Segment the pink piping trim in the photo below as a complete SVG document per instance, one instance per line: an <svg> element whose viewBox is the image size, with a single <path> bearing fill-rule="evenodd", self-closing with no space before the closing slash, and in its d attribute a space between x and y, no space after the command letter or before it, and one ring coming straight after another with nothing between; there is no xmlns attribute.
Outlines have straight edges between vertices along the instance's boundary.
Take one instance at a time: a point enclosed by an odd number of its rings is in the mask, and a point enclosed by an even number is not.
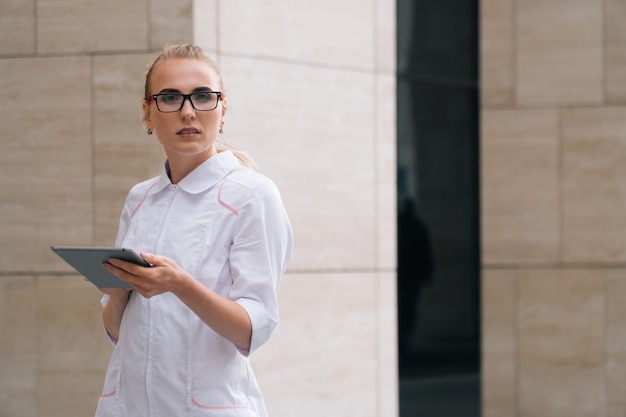
<svg viewBox="0 0 626 417"><path fill-rule="evenodd" d="M100 398L105 398L113 396L116 392L116 391L114 388L110 393L104 394L101 395Z"/></svg>
<svg viewBox="0 0 626 417"><path fill-rule="evenodd" d="M220 187L218 191L218 202L224 207L233 213L233 214L238 215L238 210L237 210L223 201L221 198L221 193L224 186L227 181L228 180L224 180L220 185Z"/></svg>
<svg viewBox="0 0 626 417"><path fill-rule="evenodd" d="M142 199L135 209L132 212L130 217L132 218L144 202L147 197L147 195L150 191L156 184L157 183L155 183L151 185L145 193Z"/></svg>
<svg viewBox="0 0 626 417"><path fill-rule="evenodd" d="M252 407L247 405L242 405L222 406L214 406L204 405L200 403L193 398L192 399L193 404L201 408L206 409L252 409Z"/></svg>

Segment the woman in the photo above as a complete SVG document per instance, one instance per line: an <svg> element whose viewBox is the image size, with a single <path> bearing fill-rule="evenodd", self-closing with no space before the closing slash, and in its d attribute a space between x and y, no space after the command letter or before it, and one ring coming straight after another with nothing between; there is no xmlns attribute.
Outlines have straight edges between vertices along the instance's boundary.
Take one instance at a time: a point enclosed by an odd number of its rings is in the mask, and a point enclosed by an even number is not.
<svg viewBox="0 0 626 417"><path fill-rule="evenodd" d="M111 258L104 267L131 285L133 290L103 289L103 321L109 337L115 345L96 413L96 417L261 416L268 415L247 357L268 340L278 321L277 294L279 282L292 254L292 231L277 189L271 181L250 168L251 162L247 156L228 149L220 143L227 102L219 72L213 62L195 45L167 46L150 65L146 78L143 111L148 134L154 133L163 147L167 158L160 176L138 184L131 189L122 212L116 245L136 249L153 267L147 268Z"/></svg>

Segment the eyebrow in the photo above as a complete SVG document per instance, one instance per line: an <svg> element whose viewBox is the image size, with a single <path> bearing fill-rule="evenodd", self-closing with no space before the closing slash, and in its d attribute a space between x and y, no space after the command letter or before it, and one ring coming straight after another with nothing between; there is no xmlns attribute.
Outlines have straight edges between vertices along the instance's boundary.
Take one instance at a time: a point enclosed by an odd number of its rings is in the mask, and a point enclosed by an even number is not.
<svg viewBox="0 0 626 417"><path fill-rule="evenodd" d="M177 94L183 94L177 89L169 88L165 88L160 91L159 94L166 94L170 93ZM209 87L197 87L192 91L192 95L193 93L204 92L215 92Z"/></svg>

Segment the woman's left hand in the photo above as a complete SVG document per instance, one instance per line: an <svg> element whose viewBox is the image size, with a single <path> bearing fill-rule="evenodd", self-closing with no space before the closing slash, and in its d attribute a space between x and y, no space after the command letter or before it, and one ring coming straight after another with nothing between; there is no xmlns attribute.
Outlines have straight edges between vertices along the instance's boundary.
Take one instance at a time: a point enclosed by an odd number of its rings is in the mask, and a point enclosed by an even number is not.
<svg viewBox="0 0 626 417"><path fill-rule="evenodd" d="M134 290L138 292L144 297L149 298L162 293L173 291L186 279L191 278L175 261L167 257L142 252L141 255L153 267L145 267L126 261L114 258L110 258L104 267L112 273L132 286Z"/></svg>

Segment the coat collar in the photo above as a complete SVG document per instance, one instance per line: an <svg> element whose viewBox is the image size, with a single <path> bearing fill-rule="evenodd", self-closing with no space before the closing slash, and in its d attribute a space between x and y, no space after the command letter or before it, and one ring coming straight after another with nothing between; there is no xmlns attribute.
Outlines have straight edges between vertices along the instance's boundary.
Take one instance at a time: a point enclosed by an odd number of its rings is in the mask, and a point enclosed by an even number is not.
<svg viewBox="0 0 626 417"><path fill-rule="evenodd" d="M227 150L219 153L209 158L182 179L176 186L189 193L194 194L200 193L207 190L222 180L234 169L240 164L232 152ZM167 160L161 171L160 176L156 178L156 182L148 194L154 194L172 185L171 181L168 175L168 164Z"/></svg>

